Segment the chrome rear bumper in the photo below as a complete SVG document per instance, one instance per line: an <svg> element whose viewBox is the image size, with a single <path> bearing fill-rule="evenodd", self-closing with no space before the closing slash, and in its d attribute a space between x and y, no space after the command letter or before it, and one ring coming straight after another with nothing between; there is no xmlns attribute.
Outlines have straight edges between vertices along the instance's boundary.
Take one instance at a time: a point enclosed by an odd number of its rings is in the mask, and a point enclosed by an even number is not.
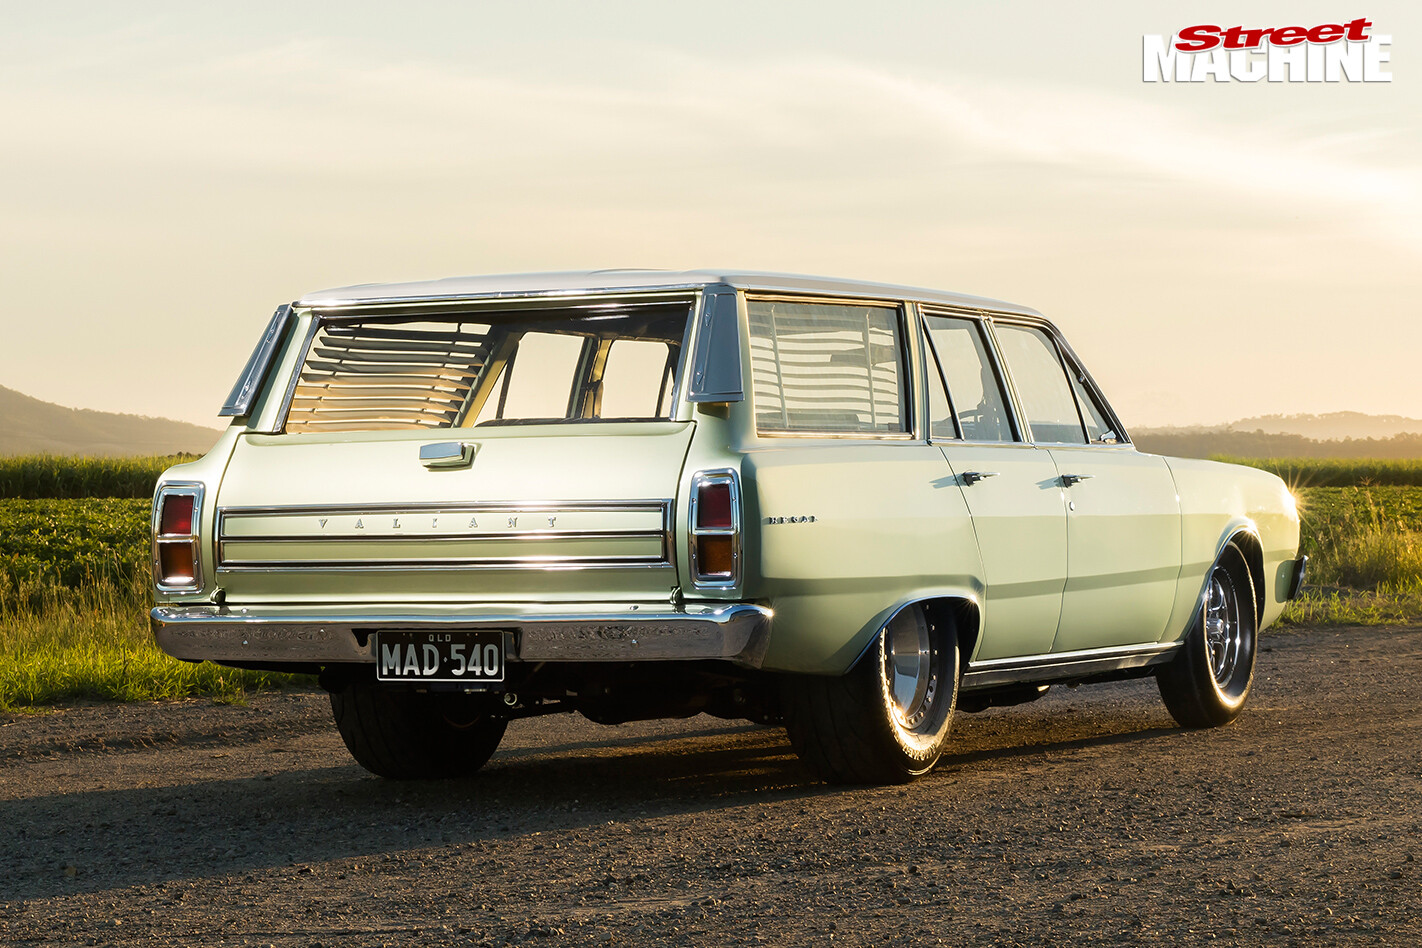
<svg viewBox="0 0 1422 948"><path fill-rule="evenodd" d="M768 644L772 610L756 604L738 603L719 606L689 606L686 611L672 611L664 604L583 604L555 606L351 607L327 614L296 607L157 606L149 615L156 642L170 656L185 660L230 663L314 665L375 662L372 632L386 629L495 628L512 632L511 659L526 662L609 662L720 659L759 669Z"/></svg>

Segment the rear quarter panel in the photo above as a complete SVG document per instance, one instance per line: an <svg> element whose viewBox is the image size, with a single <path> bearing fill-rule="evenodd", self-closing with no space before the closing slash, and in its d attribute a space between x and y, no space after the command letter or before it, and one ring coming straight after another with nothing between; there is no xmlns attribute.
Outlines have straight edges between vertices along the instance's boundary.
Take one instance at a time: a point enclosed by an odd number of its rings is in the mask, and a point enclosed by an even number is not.
<svg viewBox="0 0 1422 948"><path fill-rule="evenodd" d="M915 600L952 596L980 600L982 567L972 526L961 492L936 447L918 443L868 444L808 442L774 443L768 440L746 453L742 468L751 541L747 543L747 598L768 601L774 611L773 630L765 662L767 669L837 675L849 669L883 623L901 606ZM779 519L814 517L813 521L779 523Z"/></svg>

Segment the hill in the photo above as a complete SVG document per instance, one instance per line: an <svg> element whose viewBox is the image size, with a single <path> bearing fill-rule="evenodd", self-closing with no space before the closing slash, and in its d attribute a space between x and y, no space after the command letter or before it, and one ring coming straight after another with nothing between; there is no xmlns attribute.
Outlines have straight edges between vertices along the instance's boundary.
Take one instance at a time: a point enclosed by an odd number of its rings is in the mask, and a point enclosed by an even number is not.
<svg viewBox="0 0 1422 948"><path fill-rule="evenodd" d="M39 400L0 385L0 455L38 454L87 455L93 456L166 455L181 453L204 453L215 443L219 430L168 419L64 407Z"/></svg>
<svg viewBox="0 0 1422 948"><path fill-rule="evenodd" d="M1267 434L1294 434L1317 440L1384 440L1407 434L1422 435L1422 420L1396 415L1370 415L1358 412L1343 411L1323 414L1269 415L1246 418L1223 427L1227 430L1241 432L1262 431Z"/></svg>
<svg viewBox="0 0 1422 948"><path fill-rule="evenodd" d="M1207 457L1215 455L1266 459L1277 458L1404 459L1422 458L1422 420L1398 415L1370 415L1358 412L1335 412L1323 414L1265 415L1213 426L1190 426L1129 429L1133 440L1143 451L1183 457Z"/></svg>
<svg viewBox="0 0 1422 948"><path fill-rule="evenodd" d="M1262 431L1239 431L1221 430L1192 432L1187 430L1140 429L1129 431L1133 442L1143 451L1171 456L1206 458L1218 455L1262 459L1293 458L1384 459L1396 460L1422 458L1422 434L1400 434L1390 438L1369 438L1334 440L1309 439L1297 434L1272 434Z"/></svg>
<svg viewBox="0 0 1422 948"><path fill-rule="evenodd" d="M1305 439L1323 441L1362 440L1386 440L1402 435L1422 435L1422 420L1398 415L1371 415L1358 412L1343 411L1321 414L1269 415L1255 416L1224 424L1146 428L1132 428L1132 435L1191 436L1228 433L1296 436Z"/></svg>

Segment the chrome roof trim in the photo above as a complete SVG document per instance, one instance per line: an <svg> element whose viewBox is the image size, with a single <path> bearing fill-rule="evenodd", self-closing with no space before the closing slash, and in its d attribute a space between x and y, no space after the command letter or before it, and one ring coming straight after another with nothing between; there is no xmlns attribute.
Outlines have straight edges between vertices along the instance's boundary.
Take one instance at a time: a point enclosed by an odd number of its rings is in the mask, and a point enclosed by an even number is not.
<svg viewBox="0 0 1422 948"><path fill-rule="evenodd" d="M901 301L910 300L969 309L986 309L1013 315L1041 316L1031 308L989 298L893 284L808 275L755 271L729 271L705 269L678 271L615 269L590 271L569 271L460 277L404 283L355 285L312 292L302 297L296 305L324 309L422 301L489 300L538 297L549 298L699 290L720 283L742 290L799 294L849 296Z"/></svg>

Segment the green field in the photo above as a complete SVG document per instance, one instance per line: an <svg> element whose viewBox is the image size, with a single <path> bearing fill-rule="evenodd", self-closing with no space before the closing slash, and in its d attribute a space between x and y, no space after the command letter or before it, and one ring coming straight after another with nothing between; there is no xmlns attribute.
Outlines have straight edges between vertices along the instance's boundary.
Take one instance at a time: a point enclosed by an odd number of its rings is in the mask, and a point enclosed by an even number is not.
<svg viewBox="0 0 1422 948"><path fill-rule="evenodd" d="M1301 549L1311 557L1308 585L1303 598L1289 606L1283 621L1292 624L1392 624L1422 619L1422 487L1390 486L1302 488L1295 491L1300 500Z"/></svg>
<svg viewBox="0 0 1422 948"><path fill-rule="evenodd" d="M1295 488L1397 486L1422 487L1422 459L1381 459L1288 458L1260 459L1214 455L1211 459L1250 466L1274 473Z"/></svg>
<svg viewBox="0 0 1422 948"><path fill-rule="evenodd" d="M145 499L93 498L66 500L0 500L0 711L77 699L144 700L199 696L235 701L254 689L280 687L293 681L286 676L233 670L204 663L197 665L173 660L154 647L148 625L149 591L149 501Z"/></svg>
<svg viewBox="0 0 1422 948"><path fill-rule="evenodd" d="M167 468L175 464L196 459L194 455L138 457L102 457L82 458L54 455L0 456L0 499L87 498L152 498L158 476Z"/></svg>
<svg viewBox="0 0 1422 948"><path fill-rule="evenodd" d="M293 681L287 677L176 662L153 646L147 624L149 567L149 498L161 459L143 459L129 468L102 460L75 464L72 471L50 459L14 459L8 469L39 492L95 489L127 483L139 496L71 499L0 499L0 711L83 698L128 700L197 696L234 700L253 689L280 687ZM1422 486L1380 484L1366 477L1362 486L1299 486L1303 550L1312 557L1307 595L1286 610L1284 624L1380 624L1422 620ZM1340 471L1379 473L1380 468L1340 461L1310 468L1317 476L1341 477ZM1421 464L1389 464L1395 479Z"/></svg>

